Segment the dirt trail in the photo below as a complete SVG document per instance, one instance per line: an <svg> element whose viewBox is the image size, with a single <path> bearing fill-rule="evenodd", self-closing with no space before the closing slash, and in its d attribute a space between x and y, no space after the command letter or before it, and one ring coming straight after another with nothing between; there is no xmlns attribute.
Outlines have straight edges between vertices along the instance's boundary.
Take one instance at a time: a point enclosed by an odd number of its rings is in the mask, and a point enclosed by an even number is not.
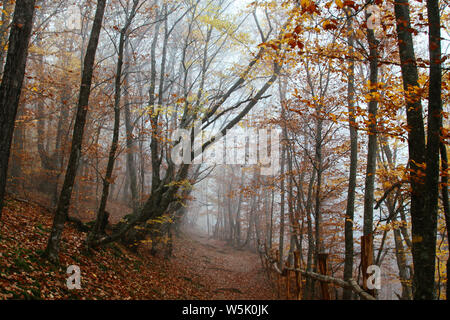
<svg viewBox="0 0 450 320"><path fill-rule="evenodd" d="M208 299L255 299L266 300L275 298L273 292L262 268L257 254L244 250L237 250L232 248L222 241L211 239L204 235L199 235L198 233L190 232L177 241L186 242L181 246L179 242L175 247L174 258L175 262L186 269L186 275L184 279L191 282L204 290L208 290Z"/></svg>
<svg viewBox="0 0 450 320"><path fill-rule="evenodd" d="M236 299L249 300L255 299L262 300L275 299L274 291L266 277L257 254L243 250L236 250L217 240L209 239L197 231L184 232L174 239L173 256L168 259L164 257L164 248L155 256L150 255L149 244L143 242L137 255L128 250L118 242L95 250L88 257L83 251L86 234L79 231L71 224L67 224L61 240L60 267L54 267L39 255L45 247L52 226L53 218L52 213L30 202L7 198L0 227L0 299L92 299L197 300L219 299L228 300ZM66 285L67 277L67 266L78 265L82 273L82 290L68 290Z"/></svg>

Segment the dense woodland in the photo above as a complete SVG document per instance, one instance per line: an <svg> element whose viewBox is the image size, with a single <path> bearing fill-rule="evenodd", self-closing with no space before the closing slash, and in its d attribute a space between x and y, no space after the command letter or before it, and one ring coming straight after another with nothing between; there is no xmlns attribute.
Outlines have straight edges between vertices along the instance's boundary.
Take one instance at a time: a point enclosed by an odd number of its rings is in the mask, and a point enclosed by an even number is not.
<svg viewBox="0 0 450 320"><path fill-rule="evenodd" d="M449 83L450 3L446 0L378 0L370 1L316 0L79 0L2 0L0 29L0 218L0 247L7 237L5 210L14 215L11 203L16 199L40 205L51 213L53 224L41 236L40 258L57 266L68 245L60 246L69 225L82 233L82 252L86 257L116 243L139 255L144 244L153 256L162 250L169 264L175 241L188 229L225 244L231 249L259 255L271 282L268 266L279 271L294 266L305 275L299 299L323 299L323 283L335 283L332 299L357 299L362 298L414 300L449 299L448 283L450 222L448 193ZM202 152L213 150L217 160L225 160L214 147L220 143L217 135L224 135L232 129L242 133L262 128L270 134L266 141L245 139L228 149L247 160L253 146L262 144L277 166L271 175L263 171L270 163L259 161L195 161ZM367 287L368 266L380 266L382 281L380 290ZM172 151L186 141L196 147L186 155L191 161L175 162ZM187 140L173 134L180 128L187 132ZM326 271L319 265L322 258L327 259Z"/></svg>

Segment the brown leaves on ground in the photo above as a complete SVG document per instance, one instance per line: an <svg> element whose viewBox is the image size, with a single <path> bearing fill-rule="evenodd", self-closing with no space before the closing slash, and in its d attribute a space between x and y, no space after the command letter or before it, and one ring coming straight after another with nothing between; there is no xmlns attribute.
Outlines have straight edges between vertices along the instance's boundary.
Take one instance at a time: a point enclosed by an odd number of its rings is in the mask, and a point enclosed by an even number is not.
<svg viewBox="0 0 450 320"><path fill-rule="evenodd" d="M203 296L201 299L255 299L260 300L275 299L273 292L261 266L259 258L256 254L243 250L235 250L228 246L223 241L208 239L206 236L196 235L190 232L189 237L184 236L176 241L175 254L173 267L177 270L181 271L180 275L184 274L194 286L198 286Z"/></svg>
<svg viewBox="0 0 450 320"><path fill-rule="evenodd" d="M138 255L131 253L119 244L112 244L87 256L82 253L84 235L67 223L62 239L59 267L51 264L40 256L45 248L52 224L52 214L41 207L9 198L7 198L0 227L0 299L231 299L274 299L273 293L261 267L258 256L247 251L238 251L226 246L223 242L191 234L183 234L174 240L174 256L168 260L158 256L152 257L147 247L140 248ZM66 280L70 276L66 271L69 265L78 265L81 270L81 290L69 290L66 285Z"/></svg>

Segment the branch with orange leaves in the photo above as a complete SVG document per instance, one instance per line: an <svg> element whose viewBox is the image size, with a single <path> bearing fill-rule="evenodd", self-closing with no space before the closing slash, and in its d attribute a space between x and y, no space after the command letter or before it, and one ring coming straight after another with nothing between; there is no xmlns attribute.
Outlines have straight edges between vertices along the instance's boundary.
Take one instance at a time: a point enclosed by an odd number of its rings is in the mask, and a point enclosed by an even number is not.
<svg viewBox="0 0 450 320"><path fill-rule="evenodd" d="M378 209L383 201L387 198L392 191L397 188L399 188L405 183L410 181L405 179L395 183L385 191L382 197L376 203L376 207L375 205L374 209Z"/></svg>

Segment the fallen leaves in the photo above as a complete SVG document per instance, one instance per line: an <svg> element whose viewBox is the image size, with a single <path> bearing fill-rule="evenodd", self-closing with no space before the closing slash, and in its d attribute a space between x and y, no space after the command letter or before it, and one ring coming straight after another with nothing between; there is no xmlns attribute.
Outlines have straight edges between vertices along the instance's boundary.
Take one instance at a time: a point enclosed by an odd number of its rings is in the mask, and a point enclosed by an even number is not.
<svg viewBox="0 0 450 320"><path fill-rule="evenodd" d="M112 244L87 256L82 253L84 235L68 224L62 238L60 260L62 266L56 267L40 257L46 245L52 222L52 215L39 206L7 198L0 227L0 299L48 299L52 300L73 299L120 299L124 300L143 299L273 299L273 293L262 272L257 255L244 251L233 250L220 241L206 239L199 236L182 234L179 238L174 238L174 257L168 260L158 256L154 257L150 255L148 246L142 245L137 254L133 254L120 244ZM66 281L69 276L66 272L69 265L78 265L81 270L81 290L69 290L66 285ZM233 290L218 290L221 288L233 288Z"/></svg>

